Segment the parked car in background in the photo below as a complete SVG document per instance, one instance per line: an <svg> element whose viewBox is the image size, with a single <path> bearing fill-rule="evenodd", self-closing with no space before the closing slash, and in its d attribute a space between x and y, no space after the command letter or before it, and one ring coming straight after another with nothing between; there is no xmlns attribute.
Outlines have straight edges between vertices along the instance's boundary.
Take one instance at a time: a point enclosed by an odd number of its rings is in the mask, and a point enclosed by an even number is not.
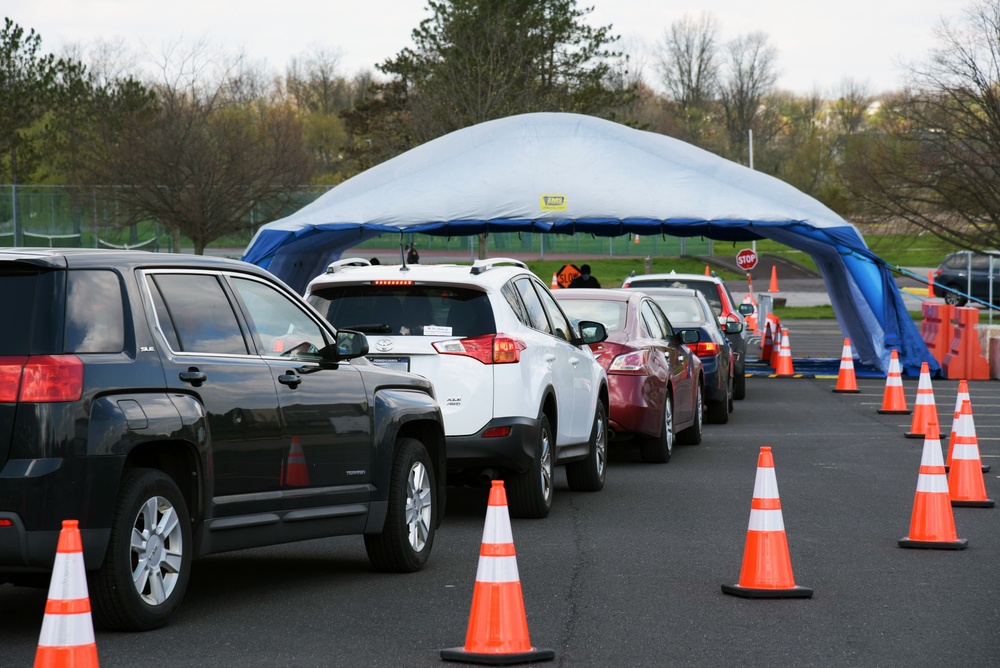
<svg viewBox="0 0 1000 668"><path fill-rule="evenodd" d="M994 251L979 253L960 251L948 255L934 272L935 296L943 298L946 303L962 307L969 301L968 296L986 303L990 302L991 296L990 291L992 282L992 303L996 304L1000 303L1000 252ZM991 255L993 264L992 279L990 272Z"/></svg>
<svg viewBox="0 0 1000 668"><path fill-rule="evenodd" d="M449 483L485 484L494 479L505 479L510 513L517 517L545 517L550 511L553 495L553 466L565 464L568 484L572 490L599 491L606 478L608 391L608 377L588 346L604 340L607 332L601 323L583 321L574 327L544 284L520 261L497 258L466 265L371 265L364 259L347 259L331 264L327 272L309 283L306 299L336 326L369 333L374 344L367 358L374 364L419 374L434 382L444 415Z"/></svg>
<svg viewBox="0 0 1000 668"><path fill-rule="evenodd" d="M78 518L95 622L103 628L145 630L164 625L182 602L195 556L327 536L362 534L370 561L379 571L418 571L428 559L444 504L445 454L442 414L428 380L372 366L363 357L369 348L364 334L335 329L285 285L257 266L209 257L121 251L16 248L0 250L0 287L5 295L0 334L0 582L45 584L53 564L62 520Z"/></svg>
<svg viewBox="0 0 1000 668"><path fill-rule="evenodd" d="M675 329L696 328L700 333L700 341L688 345L702 361L705 381L706 420L711 423L723 424L728 422L729 414L733 409L734 359L729 342L721 329L713 310L701 292L692 289L676 288L644 288L640 291L645 293L657 303ZM729 327L741 327L740 323L732 322Z"/></svg>
<svg viewBox="0 0 1000 668"><path fill-rule="evenodd" d="M735 302L724 282L714 274L709 276L693 274L671 272L665 273L636 275L626 278L622 287L644 289L650 287L681 288L695 289L702 293L717 316L724 333L730 342L734 359L734 383L733 398L739 400L745 399L746 381L745 367L747 340L751 333L747 330L744 316L753 313L753 305ZM740 327L729 327L727 323L739 323Z"/></svg>
<svg viewBox="0 0 1000 668"><path fill-rule="evenodd" d="M697 444L701 442L704 381L701 360L683 344L696 344L700 337L699 331L694 329L675 331L659 307L651 298L637 291L609 289L558 290L554 294L572 322L595 321L604 323L609 335L605 341L592 344L591 348L608 375L610 396L609 428L615 442L634 438L639 440L643 461L665 463L671 458L675 436L681 444Z"/></svg>

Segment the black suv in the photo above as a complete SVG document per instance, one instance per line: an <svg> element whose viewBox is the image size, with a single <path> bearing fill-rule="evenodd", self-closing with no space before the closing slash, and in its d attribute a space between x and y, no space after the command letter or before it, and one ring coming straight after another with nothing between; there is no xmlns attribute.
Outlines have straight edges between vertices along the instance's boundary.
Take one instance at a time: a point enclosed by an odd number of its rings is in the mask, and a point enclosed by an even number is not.
<svg viewBox="0 0 1000 668"><path fill-rule="evenodd" d="M946 303L964 307L970 296L985 303L990 300L990 256L993 255L992 293L994 303L1000 303L1000 253L993 251L986 253L972 253L968 251L960 251L948 255L934 272L934 284L937 289L936 296L943 298Z"/></svg>
<svg viewBox="0 0 1000 668"><path fill-rule="evenodd" d="M142 630L162 626L181 603L194 557L223 551L338 535L363 534L370 561L378 571L417 571L427 560L444 505L445 455L442 414L428 380L372 366L364 357L368 346L363 333L336 330L284 284L262 269L238 261L142 252L63 249L0 249L0 288L5 296L0 333L0 582L43 584L53 564L61 521L79 518L95 620L104 628Z"/></svg>

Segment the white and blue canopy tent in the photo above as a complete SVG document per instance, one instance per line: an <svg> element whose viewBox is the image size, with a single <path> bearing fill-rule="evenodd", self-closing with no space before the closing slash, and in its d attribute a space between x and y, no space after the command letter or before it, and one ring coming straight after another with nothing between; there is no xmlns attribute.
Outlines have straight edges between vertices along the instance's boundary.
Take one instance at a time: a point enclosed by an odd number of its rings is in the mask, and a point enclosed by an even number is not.
<svg viewBox="0 0 1000 668"><path fill-rule="evenodd" d="M263 226L249 244L242 259L268 269L299 292L344 251L368 239L388 232L459 236L483 232L520 231L617 236L629 233L705 237L718 240L741 241L769 238L809 254L822 274L840 325L862 363L887 371L892 349L897 349L905 373L916 376L925 360L934 374L939 368L906 309L888 265L869 250L858 230L820 202L776 178L757 172L676 139L589 116L563 113L532 113L487 122L444 135L351 178L292 215Z"/></svg>

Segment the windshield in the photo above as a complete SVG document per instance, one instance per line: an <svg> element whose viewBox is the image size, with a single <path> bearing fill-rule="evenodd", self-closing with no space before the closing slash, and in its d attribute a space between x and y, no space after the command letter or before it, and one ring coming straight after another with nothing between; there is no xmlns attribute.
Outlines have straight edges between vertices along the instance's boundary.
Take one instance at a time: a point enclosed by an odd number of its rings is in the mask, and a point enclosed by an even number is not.
<svg viewBox="0 0 1000 668"><path fill-rule="evenodd" d="M671 325L683 328L705 325L706 319L702 306L695 297L679 296L649 295L659 305L667 317Z"/></svg>
<svg viewBox="0 0 1000 668"><path fill-rule="evenodd" d="M558 301L571 320L574 327L577 327L581 320L595 321L603 324L608 331L621 330L625 328L626 312L626 302L595 300L562 299Z"/></svg>
<svg viewBox="0 0 1000 668"><path fill-rule="evenodd" d="M644 279L640 277L635 277L630 284L631 288L653 287L694 289L702 293L716 314L722 314L722 303L716 282L673 278Z"/></svg>

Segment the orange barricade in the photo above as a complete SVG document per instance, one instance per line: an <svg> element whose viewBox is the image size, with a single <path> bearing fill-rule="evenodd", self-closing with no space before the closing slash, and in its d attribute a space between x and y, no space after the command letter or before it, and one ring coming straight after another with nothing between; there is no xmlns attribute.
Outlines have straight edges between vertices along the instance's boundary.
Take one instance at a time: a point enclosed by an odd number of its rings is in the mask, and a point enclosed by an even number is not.
<svg viewBox="0 0 1000 668"><path fill-rule="evenodd" d="M944 356L948 353L954 334L952 320L954 316L955 306L948 304L937 304L925 302L922 305L922 317L921 334L924 341L932 355L939 363L943 362Z"/></svg>
<svg viewBox="0 0 1000 668"><path fill-rule="evenodd" d="M979 318L979 311L975 308L955 308L954 325L954 334L949 351L941 362L947 378L952 379L981 380L988 380L990 375L988 362L982 352L976 329Z"/></svg>

